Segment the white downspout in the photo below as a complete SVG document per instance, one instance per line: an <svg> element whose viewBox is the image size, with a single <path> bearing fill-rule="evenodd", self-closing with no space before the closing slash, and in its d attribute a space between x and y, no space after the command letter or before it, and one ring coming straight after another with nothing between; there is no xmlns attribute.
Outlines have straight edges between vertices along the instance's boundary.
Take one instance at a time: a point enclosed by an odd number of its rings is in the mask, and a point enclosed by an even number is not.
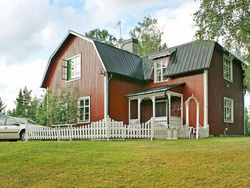
<svg viewBox="0 0 250 188"><path fill-rule="evenodd" d="M203 127L209 126L208 125L208 70L204 70L203 77L204 85L203 83L204 91L204 118Z"/></svg>

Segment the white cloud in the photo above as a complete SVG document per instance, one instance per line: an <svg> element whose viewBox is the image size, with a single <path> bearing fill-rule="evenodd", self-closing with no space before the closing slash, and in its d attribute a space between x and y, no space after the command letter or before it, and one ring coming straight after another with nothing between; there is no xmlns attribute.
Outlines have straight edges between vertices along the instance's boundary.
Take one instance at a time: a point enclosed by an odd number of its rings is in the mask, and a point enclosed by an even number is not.
<svg viewBox="0 0 250 188"><path fill-rule="evenodd" d="M5 104L7 104L8 109L12 109L14 106L14 101L18 94L19 90L24 88L26 85L28 89L33 91L33 94L37 94L38 98L42 91L39 87L41 83L41 79L42 79L46 64L46 62L40 59L39 59L30 63L26 63L21 65L19 64L15 64L8 66L7 67L6 63L0 62L0 89L1 93L0 95L3 100Z"/></svg>
<svg viewBox="0 0 250 188"><path fill-rule="evenodd" d="M175 8L168 8L162 9L156 12L155 16L158 20L159 25L163 28L164 33L163 38L165 43L166 42L169 47L181 44L192 41L194 36L195 30L193 27L195 23L193 22L192 18L192 14L197 10L199 6L199 2L192 1L181 4L179 7Z"/></svg>

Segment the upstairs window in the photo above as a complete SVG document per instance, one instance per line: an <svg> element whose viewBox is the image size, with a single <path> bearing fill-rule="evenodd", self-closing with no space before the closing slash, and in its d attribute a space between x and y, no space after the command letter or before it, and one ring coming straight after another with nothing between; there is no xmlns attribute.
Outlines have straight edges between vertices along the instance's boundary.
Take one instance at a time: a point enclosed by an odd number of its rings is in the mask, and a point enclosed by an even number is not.
<svg viewBox="0 0 250 188"><path fill-rule="evenodd" d="M88 96L86 97L79 98L78 102L78 106L79 114L78 123L89 123L90 121L90 97Z"/></svg>
<svg viewBox="0 0 250 188"><path fill-rule="evenodd" d="M167 71L168 61L168 57L167 59L159 60L161 61L156 61L154 64L154 77L155 83L166 81L167 81Z"/></svg>
<svg viewBox="0 0 250 188"><path fill-rule="evenodd" d="M231 123L233 123L233 99L231 99L224 97L224 122Z"/></svg>
<svg viewBox="0 0 250 188"><path fill-rule="evenodd" d="M64 67L63 65L64 70L63 75L64 73L64 78L66 81L77 80L75 79L80 79L81 75L81 55L77 55L75 56L70 58L64 61Z"/></svg>
<svg viewBox="0 0 250 188"><path fill-rule="evenodd" d="M230 60L230 58L226 55L224 53L223 58L223 75L224 79L228 81L233 82L233 73L232 60Z"/></svg>

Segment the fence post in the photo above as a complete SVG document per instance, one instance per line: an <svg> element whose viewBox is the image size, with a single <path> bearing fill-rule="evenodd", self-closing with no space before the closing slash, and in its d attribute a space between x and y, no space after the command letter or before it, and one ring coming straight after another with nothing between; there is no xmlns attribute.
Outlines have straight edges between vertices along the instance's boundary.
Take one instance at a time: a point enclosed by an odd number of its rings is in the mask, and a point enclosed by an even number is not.
<svg viewBox="0 0 250 188"><path fill-rule="evenodd" d="M68 128L69 136L69 140L72 141L72 126L68 124ZM70 128L71 128L71 129L70 130Z"/></svg>
<svg viewBox="0 0 250 188"><path fill-rule="evenodd" d="M55 126L57 127L57 140L60 141L60 134L59 136L60 132L59 130L60 126L60 125Z"/></svg>
<svg viewBox="0 0 250 188"><path fill-rule="evenodd" d="M106 129L106 136L108 141L109 141L110 135L110 119L108 115L107 116L105 119Z"/></svg>
<svg viewBox="0 0 250 188"><path fill-rule="evenodd" d="M151 118L151 140L155 139L154 138L154 134L155 124L155 119L153 118Z"/></svg>

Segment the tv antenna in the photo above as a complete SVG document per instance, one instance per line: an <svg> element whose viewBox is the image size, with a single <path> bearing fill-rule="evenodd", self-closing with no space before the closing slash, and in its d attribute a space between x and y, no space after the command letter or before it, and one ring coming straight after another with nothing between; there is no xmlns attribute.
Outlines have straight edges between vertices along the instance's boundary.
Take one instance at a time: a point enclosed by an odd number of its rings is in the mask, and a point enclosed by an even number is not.
<svg viewBox="0 0 250 188"><path fill-rule="evenodd" d="M117 24L116 23L115 27L119 26L120 34L120 40L121 38L121 21L119 20Z"/></svg>

